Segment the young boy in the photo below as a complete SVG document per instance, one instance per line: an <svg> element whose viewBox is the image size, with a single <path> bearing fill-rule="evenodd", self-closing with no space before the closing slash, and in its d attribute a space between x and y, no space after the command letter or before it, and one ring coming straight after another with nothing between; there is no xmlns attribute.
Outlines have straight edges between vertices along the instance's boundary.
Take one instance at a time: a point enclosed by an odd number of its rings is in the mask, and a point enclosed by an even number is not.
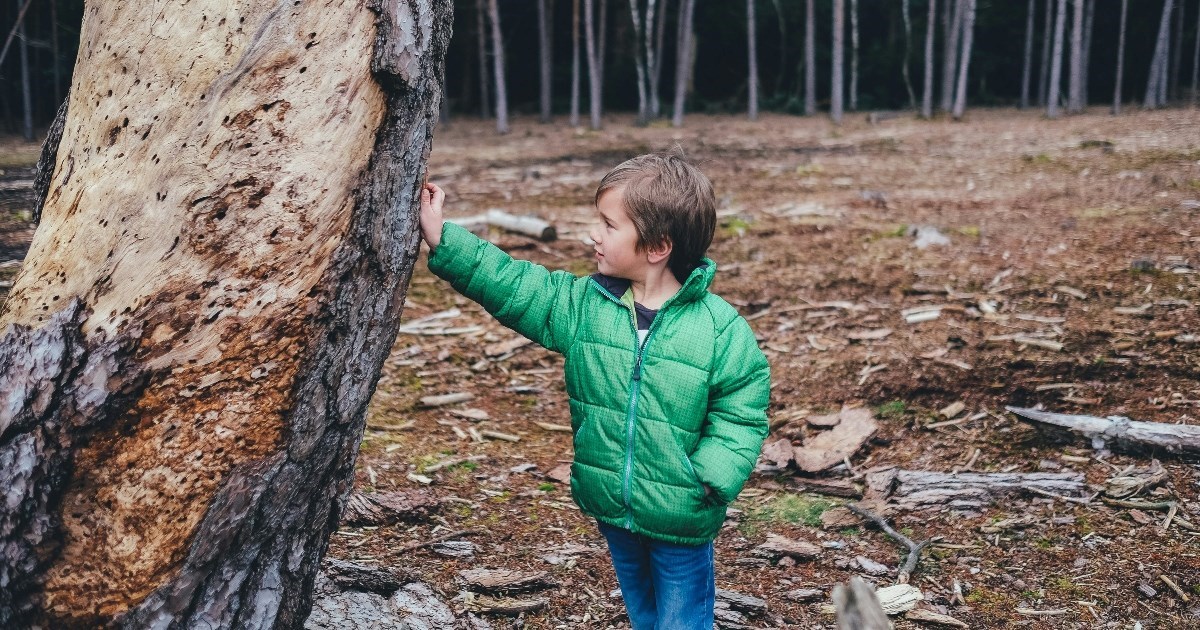
<svg viewBox="0 0 1200 630"><path fill-rule="evenodd" d="M652 153L623 162L602 179L595 197L598 224L591 232L598 272L585 278L516 260L462 228L442 221L443 190L429 183L421 193L421 231L430 248L429 268L517 332L565 357L565 378L574 437L571 491L583 513L596 519L609 548L633 630L712 629L715 592L713 542L723 522L727 504L735 499L753 469L768 428L769 367L747 322L726 302L708 291L717 266L704 256L715 232L715 199L709 179L677 155Z"/></svg>

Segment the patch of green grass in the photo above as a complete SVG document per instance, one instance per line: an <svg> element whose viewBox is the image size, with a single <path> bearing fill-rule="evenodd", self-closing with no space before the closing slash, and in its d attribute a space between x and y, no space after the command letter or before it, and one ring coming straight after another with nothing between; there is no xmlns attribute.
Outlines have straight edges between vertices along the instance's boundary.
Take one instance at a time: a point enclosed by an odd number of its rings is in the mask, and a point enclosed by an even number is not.
<svg viewBox="0 0 1200 630"><path fill-rule="evenodd" d="M862 532L861 528L857 527L847 527L839 531L840 535L847 537L856 537L861 536Z"/></svg>
<svg viewBox="0 0 1200 630"><path fill-rule="evenodd" d="M747 221L739 217L734 216L727 219L721 223L722 233L725 237L737 237L744 236L751 224Z"/></svg>
<svg viewBox="0 0 1200 630"><path fill-rule="evenodd" d="M785 494L776 497L764 505L747 511L746 521L752 521L762 524L776 524L780 523L801 524L812 527L816 527L821 525L820 515L837 504L829 500L812 495L804 494Z"/></svg>
<svg viewBox="0 0 1200 630"><path fill-rule="evenodd" d="M507 491L503 491L499 495L489 498L489 501L496 503L504 503L508 502L511 498L511 492Z"/></svg>
<svg viewBox="0 0 1200 630"><path fill-rule="evenodd" d="M544 492L551 492L556 489L556 485L548 482L544 482L538 485L538 490Z"/></svg>
<svg viewBox="0 0 1200 630"><path fill-rule="evenodd" d="M904 417L908 411L907 404L901 400L895 400L882 404L874 410L877 417L885 419L896 419Z"/></svg>
<svg viewBox="0 0 1200 630"><path fill-rule="evenodd" d="M962 235L970 238L977 239L981 238L981 229L977 226L971 225L957 228L957 232Z"/></svg>
<svg viewBox="0 0 1200 630"><path fill-rule="evenodd" d="M868 242L873 242L879 240L897 238L904 238L907 234L909 226L906 224L900 224L890 229L879 230L872 234L867 238Z"/></svg>
<svg viewBox="0 0 1200 630"><path fill-rule="evenodd" d="M1037 165L1048 165L1053 163L1055 161L1050 156L1044 153L1040 153L1035 155L1030 155L1026 154L1021 158L1027 163Z"/></svg>

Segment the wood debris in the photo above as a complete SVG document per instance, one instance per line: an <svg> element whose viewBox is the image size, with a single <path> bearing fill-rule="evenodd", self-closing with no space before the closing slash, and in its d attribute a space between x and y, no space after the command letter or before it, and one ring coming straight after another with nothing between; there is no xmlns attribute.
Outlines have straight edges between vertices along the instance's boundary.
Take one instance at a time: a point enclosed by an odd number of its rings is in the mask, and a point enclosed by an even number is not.
<svg viewBox="0 0 1200 630"><path fill-rule="evenodd" d="M936 625L960 628L969 628L969 625L959 620L949 616L926 609L917 608L910 611L905 614L905 619L912 621L916 621Z"/></svg>
<svg viewBox="0 0 1200 630"><path fill-rule="evenodd" d="M900 509L919 509L927 507L944 507L975 510L992 503L1002 497L1029 491L1034 488L1060 496L1085 497L1087 490L1083 473L948 473L892 469L866 474L866 480L870 488L888 488L877 498L886 499Z"/></svg>
<svg viewBox="0 0 1200 630"><path fill-rule="evenodd" d="M487 455L475 455L471 456L445 459L425 467L422 472L430 473L468 462L487 460Z"/></svg>
<svg viewBox="0 0 1200 630"><path fill-rule="evenodd" d="M865 341L880 340L885 338L892 334L893 330L889 328L878 328L874 329L865 329L852 331L846 334L846 338L853 341Z"/></svg>
<svg viewBox="0 0 1200 630"><path fill-rule="evenodd" d="M1124 471L1120 474L1105 481L1104 496L1115 499L1125 499L1133 497L1157 486L1167 480L1169 476L1167 472L1161 465L1158 460L1153 460L1149 468L1137 468Z"/></svg>
<svg viewBox="0 0 1200 630"><path fill-rule="evenodd" d="M743 613L753 617L759 617L765 614L769 608L766 600L724 589L716 589L716 603L725 605L732 609Z"/></svg>
<svg viewBox="0 0 1200 630"><path fill-rule="evenodd" d="M497 569L480 568L459 571L459 575L468 588L474 591L495 594L521 592L555 587L559 585L545 572L526 573L504 569Z"/></svg>
<svg viewBox="0 0 1200 630"><path fill-rule="evenodd" d="M952 419L959 415L966 409L966 405L961 401L957 401L953 403L938 411L938 414L948 419Z"/></svg>
<svg viewBox="0 0 1200 630"><path fill-rule="evenodd" d="M516 337L509 340L492 344L485 346L484 351L485 356L492 358L507 355L519 349L532 344L532 341L524 337Z"/></svg>
<svg viewBox="0 0 1200 630"><path fill-rule="evenodd" d="M856 576L851 578L848 585L839 585L834 588L832 597L836 613L839 630L889 630L891 626L874 590L860 578Z"/></svg>
<svg viewBox="0 0 1200 630"><path fill-rule="evenodd" d="M557 229L553 225L538 217L530 215L514 215L498 209L489 209L483 214L454 218L447 218L446 222L451 222L471 230L477 230L482 227L493 226L503 230L521 234L543 241L552 241L557 239Z"/></svg>
<svg viewBox="0 0 1200 630"><path fill-rule="evenodd" d="M429 408L455 404L469 401L475 398L474 394L465 392L447 394L421 397L420 402L421 406Z"/></svg>
<svg viewBox="0 0 1200 630"><path fill-rule="evenodd" d="M452 409L447 411L448 414L455 417L476 421L482 421L487 420L491 417L486 410L474 408L467 408L465 409Z"/></svg>
<svg viewBox="0 0 1200 630"><path fill-rule="evenodd" d="M851 482L842 480L793 477L790 481L798 490L818 494L847 498L858 499L862 497L862 491Z"/></svg>
<svg viewBox="0 0 1200 630"><path fill-rule="evenodd" d="M812 543L788 538L774 534L767 534L766 541L755 547L752 553L757 556L763 557L774 560L785 556L800 560L810 560L821 556L821 549Z"/></svg>
<svg viewBox="0 0 1200 630"><path fill-rule="evenodd" d="M535 425L545 430L555 432L565 432L569 433L574 430L568 425L562 425L544 422L536 421Z"/></svg>
<svg viewBox="0 0 1200 630"><path fill-rule="evenodd" d="M561 483L569 483L571 474L571 464L560 464L549 471L545 474L548 478Z"/></svg>
<svg viewBox="0 0 1200 630"><path fill-rule="evenodd" d="M480 430L479 433L483 438L487 438L506 441L515 443L520 441L520 437L516 435L492 430Z"/></svg>
<svg viewBox="0 0 1200 630"><path fill-rule="evenodd" d="M549 599L540 597L528 599L497 598L481 595L469 594L464 598L467 609L477 613L494 615L513 616L545 609L549 604Z"/></svg>
<svg viewBox="0 0 1200 630"><path fill-rule="evenodd" d="M812 473L820 472L836 465L857 452L879 429L879 425L870 410L863 408L845 408L840 413L841 419L837 425L828 431L821 432L810 439L806 439L804 445L793 449L793 460L800 470Z"/></svg>
<svg viewBox="0 0 1200 630"><path fill-rule="evenodd" d="M1191 457L1200 456L1200 426L1137 421L1121 416L1110 416L1103 418L1093 416L1061 414L1025 408L1005 407L1013 414L1044 429L1060 433L1065 432L1088 439L1093 449L1103 450L1111 446L1130 452L1150 451L1171 453Z"/></svg>
<svg viewBox="0 0 1200 630"><path fill-rule="evenodd" d="M402 491L373 493L354 492L346 502L341 521L343 525L356 526L368 526L387 525L400 521L419 521L428 518L437 509L439 502L433 494L423 490Z"/></svg>

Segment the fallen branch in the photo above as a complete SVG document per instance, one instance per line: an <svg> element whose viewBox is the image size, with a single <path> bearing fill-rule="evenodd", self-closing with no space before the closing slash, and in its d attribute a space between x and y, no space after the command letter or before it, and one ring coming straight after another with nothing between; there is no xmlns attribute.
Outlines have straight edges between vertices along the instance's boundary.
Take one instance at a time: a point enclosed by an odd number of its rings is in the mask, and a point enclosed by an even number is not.
<svg viewBox="0 0 1200 630"><path fill-rule="evenodd" d="M557 232L555 227L549 223L535 216L519 216L495 209L491 209L483 214L457 218L448 218L447 221L469 229L482 225L490 225L509 231L518 233L544 241L554 241L557 237Z"/></svg>
<svg viewBox="0 0 1200 630"><path fill-rule="evenodd" d="M856 504L847 504L847 508L861 517L875 523L887 534L908 548L909 554L904 564L900 569L897 578L897 584L907 584L912 573L916 568L919 561L921 552L934 541L930 540L917 543L895 530L882 518Z"/></svg>
<svg viewBox="0 0 1200 630"><path fill-rule="evenodd" d="M476 535L484 533L482 529L474 528L470 528L449 533L423 542L410 544L393 550L393 554L396 555L426 547L457 538L463 537L469 535Z"/></svg>
<svg viewBox="0 0 1200 630"><path fill-rule="evenodd" d="M1066 431L1089 439L1094 450L1102 450L1112 443L1127 451L1140 451L1153 450L1200 458L1200 426L1167 424L1154 422L1135 421L1121 416L1110 416L1105 418L1083 415L1069 415L1024 408L1006 407L1006 409L1021 418L1042 427Z"/></svg>

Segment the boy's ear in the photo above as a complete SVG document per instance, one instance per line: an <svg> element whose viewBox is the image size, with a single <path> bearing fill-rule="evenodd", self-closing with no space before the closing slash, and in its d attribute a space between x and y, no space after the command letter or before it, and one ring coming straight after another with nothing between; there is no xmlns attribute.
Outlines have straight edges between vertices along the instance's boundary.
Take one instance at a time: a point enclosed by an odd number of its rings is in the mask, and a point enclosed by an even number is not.
<svg viewBox="0 0 1200 630"><path fill-rule="evenodd" d="M673 246L669 239L664 239L663 243L647 246L646 251L647 259L650 264L656 264L668 259L672 251Z"/></svg>

